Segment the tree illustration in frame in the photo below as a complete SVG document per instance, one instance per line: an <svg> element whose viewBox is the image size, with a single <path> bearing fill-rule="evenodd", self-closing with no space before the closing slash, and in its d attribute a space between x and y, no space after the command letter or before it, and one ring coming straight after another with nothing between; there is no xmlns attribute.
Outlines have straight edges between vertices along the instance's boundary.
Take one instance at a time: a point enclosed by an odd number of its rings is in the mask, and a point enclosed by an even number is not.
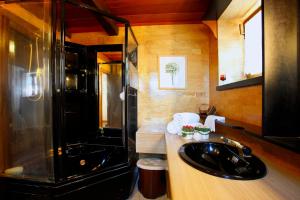
<svg viewBox="0 0 300 200"><path fill-rule="evenodd" d="M162 89L185 89L186 85L186 57L184 56L160 56L159 59L159 88Z"/></svg>
<svg viewBox="0 0 300 200"><path fill-rule="evenodd" d="M165 65L165 67L166 73L167 73L171 74L172 80L172 85L174 85L174 77L179 69L178 64L176 63L169 63Z"/></svg>

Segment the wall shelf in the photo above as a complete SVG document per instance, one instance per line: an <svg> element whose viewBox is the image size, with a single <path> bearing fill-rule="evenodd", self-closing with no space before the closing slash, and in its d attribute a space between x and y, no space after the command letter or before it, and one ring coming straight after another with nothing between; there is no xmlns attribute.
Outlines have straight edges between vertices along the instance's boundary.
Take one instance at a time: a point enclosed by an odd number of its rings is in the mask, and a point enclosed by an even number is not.
<svg viewBox="0 0 300 200"><path fill-rule="evenodd" d="M261 85L263 82L263 78L264 77L260 76L258 77L257 77L249 79L239 81L231 83L218 86L216 86L216 90L219 91L228 90L238 88L252 86L257 85Z"/></svg>

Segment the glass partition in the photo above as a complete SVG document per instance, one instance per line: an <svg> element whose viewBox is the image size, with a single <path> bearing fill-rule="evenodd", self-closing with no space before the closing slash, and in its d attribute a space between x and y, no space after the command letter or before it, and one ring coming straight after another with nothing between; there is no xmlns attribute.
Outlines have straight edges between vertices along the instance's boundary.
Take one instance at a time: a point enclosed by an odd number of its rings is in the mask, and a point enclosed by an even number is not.
<svg viewBox="0 0 300 200"><path fill-rule="evenodd" d="M117 26L117 21L105 17L91 9L84 8L70 2L66 2L64 6L65 12L65 21L64 25L65 31L65 87L69 90L65 92L66 97L65 101L65 105L70 105L68 110L66 110L66 128L67 132L71 132L66 140L70 143L70 138L73 137L72 143L80 138L80 141L86 141L89 137L112 136L109 132L113 129L117 134L112 135L122 137L122 120L123 106L120 94L123 90L123 75L124 71L123 52L125 41L125 29ZM89 135L85 133L87 128L80 130L84 127L83 112L88 113L89 107L93 107L92 110L97 111L96 116L98 118L97 122L93 119L96 117L89 113L85 118L89 121L86 125L93 126L90 122L97 123L98 131L89 131ZM103 21L108 21L116 25L118 31L114 34L109 34L102 25ZM82 99L91 103L87 105ZM95 102L95 98L98 102L96 106Z"/></svg>
<svg viewBox="0 0 300 200"><path fill-rule="evenodd" d="M77 178L81 175L85 175L97 173L115 166L128 162L127 153L127 149L124 142L123 119L123 110L124 106L120 94L123 90L124 68L123 55L123 51L125 44L125 39L124 28L117 26L118 22L110 19L109 22L115 24L116 29L115 33L110 33L102 23L107 22L107 18L101 15L94 6L75 1L65 1L63 5L64 17L63 27L64 31L64 60L62 66L63 71L61 77L63 81L62 88L63 93L62 104L63 119L61 122L65 128L60 137L65 139L62 145L62 169L63 173L60 178L63 180Z"/></svg>
<svg viewBox="0 0 300 200"><path fill-rule="evenodd" d="M0 170L1 176L5 176L50 182L54 180L53 167L52 128L52 89L50 63L51 37L51 7L50 2L41 2L7 3L0 4L0 113Z"/></svg>
<svg viewBox="0 0 300 200"><path fill-rule="evenodd" d="M117 128L122 129L122 101L120 98L120 94L122 91L122 63L115 63L112 61L105 63L99 63L99 128ZM101 51L98 55L104 54Z"/></svg>
<svg viewBox="0 0 300 200"><path fill-rule="evenodd" d="M128 82L130 86L136 89L138 89L138 47L137 49L138 45L135 36L133 35L131 27L127 27L128 29L128 45L127 49L128 53L128 60L127 64L129 65L128 68L128 72L129 72L128 76L129 78Z"/></svg>
<svg viewBox="0 0 300 200"><path fill-rule="evenodd" d="M57 1L55 9L50 3L55 1L31 1L11 3L5 3L1 1L0 6L0 176L46 182L61 181L84 174L94 173L113 166L128 162L125 129L125 104L126 98L124 94L126 82L125 77L128 73L126 66L130 65L137 72L137 45L132 32L126 35L129 26L119 27L116 35L111 35L106 32L101 24L101 15L94 9L87 9L74 2ZM56 23L51 22L51 14L56 14ZM125 60L125 46L130 51ZM56 34L52 35L52 30L56 30Z"/></svg>

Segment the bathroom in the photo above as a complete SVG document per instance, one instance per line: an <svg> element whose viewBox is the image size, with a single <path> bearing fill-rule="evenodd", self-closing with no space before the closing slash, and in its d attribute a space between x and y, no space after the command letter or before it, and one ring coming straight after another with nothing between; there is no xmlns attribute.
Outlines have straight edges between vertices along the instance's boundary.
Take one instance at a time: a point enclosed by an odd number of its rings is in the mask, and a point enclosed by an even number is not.
<svg viewBox="0 0 300 200"><path fill-rule="evenodd" d="M112 0L18 1L0 1L0 75L0 130L0 194L2 199L147 199L152 182L142 182L143 171L136 162L149 158L164 161L164 168L161 195L152 195L152 199L265 199L298 199L300 184L299 128L297 122L299 95L299 4L296 0L279 3L274 0L253 0L242 3L236 0L213 1L203 0L150 1ZM251 148L253 154L264 163L265 171L259 178L247 180L234 180L209 174L186 162L178 153L180 147L186 143L225 142L219 140L220 135ZM214 129L206 140L185 139L166 130L176 113L192 113L200 117L195 121L204 125L208 113L224 118L214 123ZM253 43L261 45L256 50L250 49L252 57L245 56L245 47L241 45L247 36L246 24L255 16L261 19L260 29L254 33L260 33L261 39L255 38ZM171 61L179 63L174 71L161 71L163 63ZM246 68L244 63L259 64L256 70ZM238 15L243 22L230 20ZM233 39L237 34L238 40Z"/></svg>

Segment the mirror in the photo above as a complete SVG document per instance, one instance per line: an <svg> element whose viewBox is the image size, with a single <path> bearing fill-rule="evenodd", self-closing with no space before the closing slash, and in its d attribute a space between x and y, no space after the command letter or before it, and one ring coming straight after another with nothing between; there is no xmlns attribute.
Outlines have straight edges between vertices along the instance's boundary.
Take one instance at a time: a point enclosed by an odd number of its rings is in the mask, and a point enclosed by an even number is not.
<svg viewBox="0 0 300 200"><path fill-rule="evenodd" d="M262 21L261 0L249 0L247 1L233 0L224 11L218 20L218 50L219 72L219 85L227 84L262 76Z"/></svg>

